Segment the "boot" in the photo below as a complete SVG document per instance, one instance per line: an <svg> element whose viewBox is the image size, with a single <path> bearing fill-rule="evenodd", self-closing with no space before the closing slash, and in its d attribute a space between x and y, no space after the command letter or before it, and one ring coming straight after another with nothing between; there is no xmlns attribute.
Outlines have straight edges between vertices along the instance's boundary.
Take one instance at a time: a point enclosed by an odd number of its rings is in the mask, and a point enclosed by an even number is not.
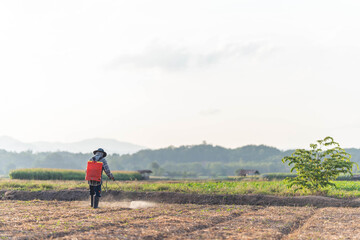
<svg viewBox="0 0 360 240"><path fill-rule="evenodd" d="M94 207L94 195L90 195L91 201L91 207Z"/></svg>
<svg viewBox="0 0 360 240"><path fill-rule="evenodd" d="M98 208L99 202L99 197L95 196L94 204L94 208Z"/></svg>

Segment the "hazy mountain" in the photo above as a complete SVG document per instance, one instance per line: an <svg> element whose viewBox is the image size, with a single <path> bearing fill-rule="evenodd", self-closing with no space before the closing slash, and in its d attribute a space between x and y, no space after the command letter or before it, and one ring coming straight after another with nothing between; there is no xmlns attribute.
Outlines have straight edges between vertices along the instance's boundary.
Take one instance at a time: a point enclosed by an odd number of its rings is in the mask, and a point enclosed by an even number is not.
<svg viewBox="0 0 360 240"><path fill-rule="evenodd" d="M87 153L92 151L100 147L104 149L106 152L111 153L125 154L138 152L139 150L146 149L146 147L133 144L132 143L122 142L112 139L108 139L98 138L88 139L81 141L69 143L57 142L38 142L26 143L7 136L2 136L0 139L0 148L8 151L12 151L19 152L24 151L31 150L35 152L46 152L65 151L77 153L78 152Z"/></svg>
<svg viewBox="0 0 360 240"><path fill-rule="evenodd" d="M29 143L25 143L17 140L13 138L6 136L1 136L0 139L0 149L3 149L9 151L13 151L17 152L22 151L33 149L34 147L33 145Z"/></svg>

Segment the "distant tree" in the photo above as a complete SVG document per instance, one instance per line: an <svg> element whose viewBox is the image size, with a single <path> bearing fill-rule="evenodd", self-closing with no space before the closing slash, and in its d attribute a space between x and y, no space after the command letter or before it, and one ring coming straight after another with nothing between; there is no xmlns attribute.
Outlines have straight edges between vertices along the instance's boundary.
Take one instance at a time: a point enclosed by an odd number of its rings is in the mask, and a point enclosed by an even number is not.
<svg viewBox="0 0 360 240"><path fill-rule="evenodd" d="M152 170L158 170L160 167L160 165L156 162L152 162L151 166Z"/></svg>
<svg viewBox="0 0 360 240"><path fill-rule="evenodd" d="M164 169L160 167L160 165L156 162L152 162L151 166L151 170L152 170L155 176L162 176L164 173Z"/></svg>
<svg viewBox="0 0 360 240"><path fill-rule="evenodd" d="M107 159L111 170L138 170L147 168L152 169L152 163L156 162L161 170L158 174L168 172L175 172L181 177L184 172L193 172L200 176L227 176L234 175L234 170L239 168L248 169L254 169L258 170L262 173L281 172L289 172L291 167L286 164L281 164L281 159L286 156L290 156L295 150L282 151L273 147L262 145L250 145L241 147L234 149L229 149L219 146L207 144L190 145L177 147L173 146L161 149L151 150L142 150L134 154L108 154ZM0 170L5 174L7 164L11 163L15 164L17 168L44 167L49 168L82 169L86 169L86 163L92 155L91 153L49 152L45 152L35 153L30 151L20 152L10 152L0 149ZM352 155L351 160L360 164L360 149L352 149L345 150Z"/></svg>
<svg viewBox="0 0 360 240"><path fill-rule="evenodd" d="M210 175L213 177L221 176L225 176L227 175L226 173L226 169L224 165L225 164L223 164L219 162L217 162L209 164Z"/></svg>
<svg viewBox="0 0 360 240"><path fill-rule="evenodd" d="M8 163L5 167L5 173L7 173L7 174L12 170L16 169L16 165L13 163Z"/></svg>
<svg viewBox="0 0 360 240"><path fill-rule="evenodd" d="M239 176L245 176L249 174L259 175L261 173L257 170L243 169L237 169L235 172L236 175Z"/></svg>

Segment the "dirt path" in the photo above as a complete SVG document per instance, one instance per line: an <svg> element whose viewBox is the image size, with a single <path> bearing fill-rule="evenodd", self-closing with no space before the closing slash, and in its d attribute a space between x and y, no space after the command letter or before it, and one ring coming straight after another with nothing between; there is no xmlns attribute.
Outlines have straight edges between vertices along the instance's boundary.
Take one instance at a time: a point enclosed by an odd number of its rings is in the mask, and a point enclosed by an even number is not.
<svg viewBox="0 0 360 240"><path fill-rule="evenodd" d="M160 203L193 204L205 205L209 204L214 205L234 205L232 204L241 205L279 206L303 206L326 207L360 207L360 199L339 199L327 197L315 196L289 197L284 197L265 195L218 195L192 194L165 192L132 192L110 191L103 194L103 200L110 201L119 201L126 200L133 201L140 200L156 202ZM66 191L47 191L39 192L17 191L0 191L0 199L5 200L47 200L70 201L80 201L89 199L88 191L82 190L68 190Z"/></svg>

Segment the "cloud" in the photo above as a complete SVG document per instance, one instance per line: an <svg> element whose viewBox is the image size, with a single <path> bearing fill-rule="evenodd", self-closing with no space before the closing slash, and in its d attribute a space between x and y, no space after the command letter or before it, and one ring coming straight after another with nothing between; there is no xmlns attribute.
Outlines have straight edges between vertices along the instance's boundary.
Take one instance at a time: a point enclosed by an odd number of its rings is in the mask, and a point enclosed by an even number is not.
<svg viewBox="0 0 360 240"><path fill-rule="evenodd" d="M190 68L195 68L206 67L211 65L215 65L221 62L221 61L233 58L235 59L239 59L243 57L251 57L260 55L266 52L272 51L272 47L265 43L261 42L252 42L245 44L227 44L215 49L211 49L206 51L200 52L195 48L190 46L184 47L155 44L146 48L140 54L124 54L115 59L111 65L115 68L125 65L130 65L136 68L149 69L157 68L166 71L178 71Z"/></svg>
<svg viewBox="0 0 360 240"><path fill-rule="evenodd" d="M186 49L166 46L155 46L146 48L143 53L139 54L127 55L122 55L115 60L115 65L121 65L128 64L138 68L159 68L169 70L180 70L188 67L191 56Z"/></svg>
<svg viewBox="0 0 360 240"><path fill-rule="evenodd" d="M219 109L208 109L200 111L200 115L205 116L216 115L220 113L222 111Z"/></svg>

